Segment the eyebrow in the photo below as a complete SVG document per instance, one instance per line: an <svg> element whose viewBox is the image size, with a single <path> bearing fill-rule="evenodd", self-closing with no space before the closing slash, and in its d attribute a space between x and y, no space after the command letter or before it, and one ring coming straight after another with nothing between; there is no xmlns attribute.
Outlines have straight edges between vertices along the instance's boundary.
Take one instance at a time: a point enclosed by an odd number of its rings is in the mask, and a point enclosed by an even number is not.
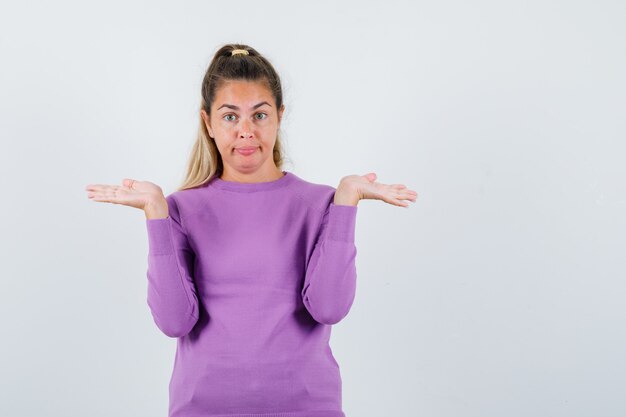
<svg viewBox="0 0 626 417"><path fill-rule="evenodd" d="M271 107L271 106L268 102L264 101L263 101L251 107L251 110L257 109L263 105L267 105ZM239 110L239 107L229 104L224 104L217 109L218 110L219 110L224 107L226 107L235 110Z"/></svg>

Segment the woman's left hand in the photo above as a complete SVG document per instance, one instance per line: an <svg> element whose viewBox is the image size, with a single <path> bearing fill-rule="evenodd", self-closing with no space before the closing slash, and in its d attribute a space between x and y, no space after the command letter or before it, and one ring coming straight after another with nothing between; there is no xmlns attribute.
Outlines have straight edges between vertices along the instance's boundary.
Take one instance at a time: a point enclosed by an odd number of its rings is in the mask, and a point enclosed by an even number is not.
<svg viewBox="0 0 626 417"><path fill-rule="evenodd" d="M363 176L357 175L350 175L342 178L339 185L336 190L334 200L334 204L339 205L357 205L358 201L364 199L377 199L393 205L408 208L409 204L403 200L415 202L417 197L417 192L409 189L404 184L384 184L375 182L377 177L375 173L369 173Z"/></svg>

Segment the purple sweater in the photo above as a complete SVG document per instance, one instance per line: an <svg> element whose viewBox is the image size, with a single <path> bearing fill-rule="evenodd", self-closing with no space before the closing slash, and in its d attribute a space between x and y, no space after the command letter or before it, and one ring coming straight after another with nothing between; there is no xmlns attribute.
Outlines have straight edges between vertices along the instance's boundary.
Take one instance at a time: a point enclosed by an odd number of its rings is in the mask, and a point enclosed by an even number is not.
<svg viewBox="0 0 626 417"><path fill-rule="evenodd" d="M355 297L356 271L355 223L357 206L333 204L335 188L328 185L310 183L290 172L283 170L284 176L276 180L259 183L243 183L223 180L216 176L200 187L175 192L167 196L169 217L160 219L146 219L149 244L147 302L156 325L167 336L177 338L177 349L169 387L169 417L345 417L342 408L342 382L339 367L329 345L331 326L347 316Z"/></svg>

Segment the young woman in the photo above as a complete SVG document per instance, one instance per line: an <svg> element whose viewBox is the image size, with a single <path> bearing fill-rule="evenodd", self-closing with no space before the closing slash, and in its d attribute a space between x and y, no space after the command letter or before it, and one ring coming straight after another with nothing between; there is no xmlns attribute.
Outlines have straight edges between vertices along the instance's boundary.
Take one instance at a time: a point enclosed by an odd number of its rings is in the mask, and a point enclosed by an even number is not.
<svg viewBox="0 0 626 417"><path fill-rule="evenodd" d="M331 326L346 317L355 296L356 272L355 222L358 202L363 199L377 199L396 206L409 206L405 200L415 202L417 193L400 184L387 185L375 182L376 174L343 176L337 187L311 183L282 168L283 154L279 131L284 108L280 78L270 63L250 46L230 43L217 51L203 79L199 133L189 161L186 179L180 189L165 197L158 184L125 178L122 185L87 185L88 197L94 201L126 205L144 210L149 244L147 301L156 325L165 335L177 338L177 349L170 385L169 417L343 417L340 371L329 346Z"/></svg>

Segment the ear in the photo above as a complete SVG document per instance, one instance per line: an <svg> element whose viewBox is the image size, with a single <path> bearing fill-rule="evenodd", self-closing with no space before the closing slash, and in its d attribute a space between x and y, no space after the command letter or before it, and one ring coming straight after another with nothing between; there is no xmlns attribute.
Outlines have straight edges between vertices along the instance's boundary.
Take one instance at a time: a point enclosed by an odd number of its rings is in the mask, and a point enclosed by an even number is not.
<svg viewBox="0 0 626 417"><path fill-rule="evenodd" d="M204 109L201 109L201 116L209 133L209 136L212 138L216 137L215 136L212 129L210 125L210 118L209 116Z"/></svg>
<svg viewBox="0 0 626 417"><path fill-rule="evenodd" d="M278 121L279 125L280 125L285 108L284 103L279 110L278 113Z"/></svg>

